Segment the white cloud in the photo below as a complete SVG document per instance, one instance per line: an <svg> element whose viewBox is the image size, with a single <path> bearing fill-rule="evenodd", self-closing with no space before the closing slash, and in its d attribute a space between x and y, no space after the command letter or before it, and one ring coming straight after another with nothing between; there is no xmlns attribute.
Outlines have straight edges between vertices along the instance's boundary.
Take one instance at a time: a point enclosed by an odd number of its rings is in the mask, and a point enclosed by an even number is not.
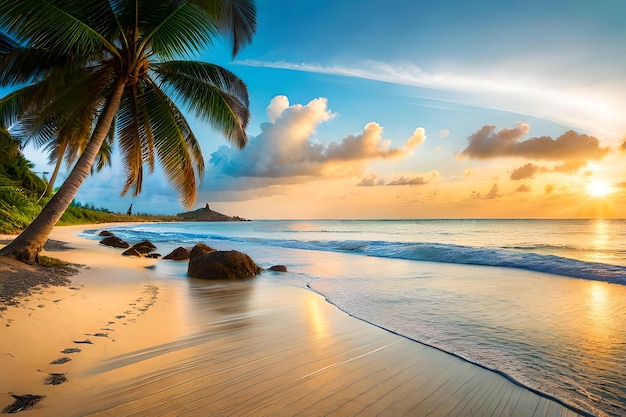
<svg viewBox="0 0 626 417"><path fill-rule="evenodd" d="M287 97L283 95L274 97L267 108L267 112L270 123L275 123L276 120L280 115L283 111L289 107L289 101Z"/></svg>
<svg viewBox="0 0 626 417"><path fill-rule="evenodd" d="M291 105L285 96L277 96L271 102L267 109L270 122L261 125L261 132L258 136L251 138L247 147L240 151L227 146L222 146L211 155L210 161L215 173L232 177L286 178L304 176L346 177L360 174L366 169L366 164L374 161L403 159L412 155L417 147L426 140L424 128L417 128L402 146L394 147L391 140L383 137L383 128L375 122L368 123L360 134L348 136L336 142L323 143L312 140L318 125L333 118L337 115L329 110L326 98L317 98L304 105L297 104Z"/></svg>

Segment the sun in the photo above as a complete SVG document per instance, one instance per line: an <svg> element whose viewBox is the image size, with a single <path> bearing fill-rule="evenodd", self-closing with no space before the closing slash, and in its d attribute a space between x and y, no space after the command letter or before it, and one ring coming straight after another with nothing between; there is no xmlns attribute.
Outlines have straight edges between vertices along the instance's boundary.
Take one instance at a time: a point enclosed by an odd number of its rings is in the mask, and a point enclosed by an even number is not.
<svg viewBox="0 0 626 417"><path fill-rule="evenodd" d="M600 181L596 180L588 184L587 189L588 194L593 197L604 197L612 193L613 191L610 183L604 181Z"/></svg>

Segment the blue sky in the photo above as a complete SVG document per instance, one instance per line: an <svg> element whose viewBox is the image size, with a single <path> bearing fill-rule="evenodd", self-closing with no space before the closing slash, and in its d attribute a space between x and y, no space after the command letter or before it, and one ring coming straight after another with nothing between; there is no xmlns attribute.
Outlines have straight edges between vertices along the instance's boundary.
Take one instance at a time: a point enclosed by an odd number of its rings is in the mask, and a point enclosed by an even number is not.
<svg viewBox="0 0 626 417"><path fill-rule="evenodd" d="M217 133L195 121L191 122L202 144L208 168L195 207L210 203L213 209L250 218L581 217L624 217L624 157L620 148L626 134L626 38L625 1L402 1L258 0L258 30L253 42L233 60L220 45L199 59L221 64L236 73L249 85L252 118L248 130L251 140L249 149L235 153ZM176 213L184 210L159 173L147 179L140 198L118 197L124 183L118 164L112 169L87 179L76 200L124 212L130 203L140 212ZM37 151L27 154L43 171ZM606 192L592 191L604 187Z"/></svg>

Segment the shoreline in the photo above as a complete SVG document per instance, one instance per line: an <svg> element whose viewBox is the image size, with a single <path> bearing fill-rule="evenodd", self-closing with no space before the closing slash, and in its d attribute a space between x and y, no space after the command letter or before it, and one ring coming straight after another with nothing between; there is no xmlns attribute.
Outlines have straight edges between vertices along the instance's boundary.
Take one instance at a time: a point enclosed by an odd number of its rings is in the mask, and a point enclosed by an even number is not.
<svg viewBox="0 0 626 417"><path fill-rule="evenodd" d="M340 311L358 320L397 336L404 338L413 342L438 351L456 358L490 372L492 372L503 377L512 383L539 396L543 397L560 405L584 417L596 417L595 415L570 405L558 398L549 394L524 384L505 372L492 368L451 351L446 350L439 347L402 334L370 321L363 319L351 314L334 303L327 298L321 293L307 285L308 289L324 298L326 302L330 304Z"/></svg>
<svg viewBox="0 0 626 417"><path fill-rule="evenodd" d="M501 374L348 315L315 292L263 282L262 278L248 283L214 283L189 279L165 279L149 268L160 260L122 257L120 252L75 235L88 228L106 229L107 225L56 227L50 238L68 243L72 250L44 253L63 260L88 265L72 278L72 287L49 287L18 306L5 311L6 321L13 320L0 329L0 366L11 375L28 374L13 381L0 381L0 409L11 403L9 392L47 395L28 415L45 415L51 412L61 415L127 415L151 410L162 415L206 415L208 409L219 414L282 415L356 414L373 415L393 410L403 416L409 411L439 415L496 415L506 411L508 415L583 415L546 396L514 383ZM93 341L63 365L47 365L62 350L74 345L81 338ZM68 382L55 386L42 384L46 370L66 370ZM16 358L17 352L25 349L24 358Z"/></svg>

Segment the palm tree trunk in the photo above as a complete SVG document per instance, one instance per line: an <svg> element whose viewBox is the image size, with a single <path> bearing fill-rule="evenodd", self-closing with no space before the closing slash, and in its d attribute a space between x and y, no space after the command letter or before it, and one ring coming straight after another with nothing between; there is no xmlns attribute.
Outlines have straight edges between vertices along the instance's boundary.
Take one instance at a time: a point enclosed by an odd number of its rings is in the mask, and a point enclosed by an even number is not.
<svg viewBox="0 0 626 417"><path fill-rule="evenodd" d="M14 258L30 264L35 263L49 235L56 224L72 201L78 190L90 172L99 150L109 131L120 104L126 81L126 77L120 76L116 82L113 91L106 104L100 116L87 146L67 178L58 191L29 226L12 242L0 250L0 255Z"/></svg>
<svg viewBox="0 0 626 417"><path fill-rule="evenodd" d="M54 170L47 185L46 190L44 195L48 198L51 194L61 165L67 144L66 140L62 142L59 147L58 153L58 157L56 162Z"/></svg>

